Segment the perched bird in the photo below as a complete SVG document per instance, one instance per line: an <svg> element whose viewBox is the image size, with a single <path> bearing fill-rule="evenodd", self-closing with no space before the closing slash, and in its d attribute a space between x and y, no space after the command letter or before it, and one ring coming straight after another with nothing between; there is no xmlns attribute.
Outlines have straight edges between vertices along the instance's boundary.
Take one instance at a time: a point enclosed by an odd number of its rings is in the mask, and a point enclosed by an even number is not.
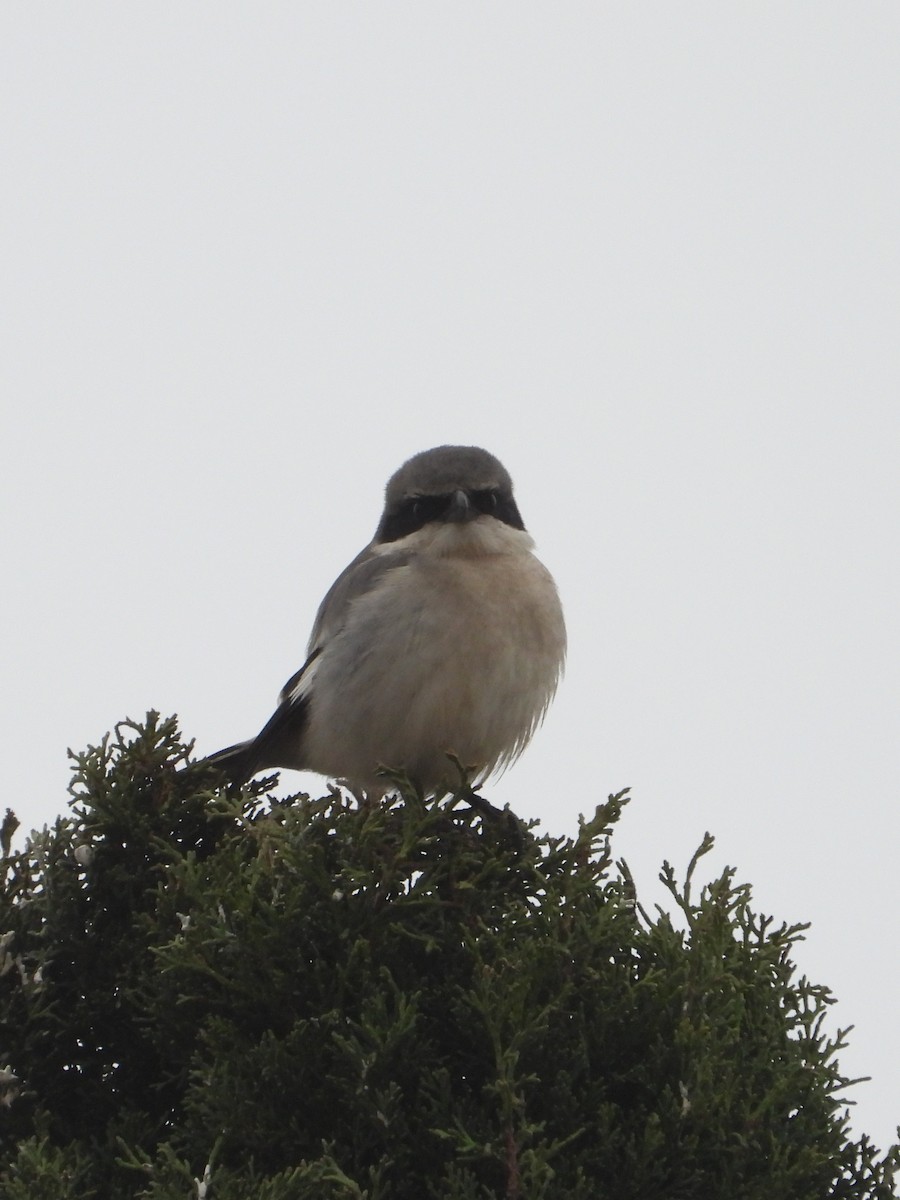
<svg viewBox="0 0 900 1200"><path fill-rule="evenodd" d="M565 662L566 634L559 597L552 576L532 553L533 543L518 512L508 472L493 455L477 447L443 446L415 454L388 481L384 511L372 542L340 574L319 606L303 667L284 686L275 713L256 738L217 752L208 760L225 770L233 783L242 783L264 768L306 769L343 780L355 789L377 795L390 789L379 769L402 769L425 794L437 791L456 777L450 754L475 771L478 782L515 760L529 741L553 697Z"/></svg>

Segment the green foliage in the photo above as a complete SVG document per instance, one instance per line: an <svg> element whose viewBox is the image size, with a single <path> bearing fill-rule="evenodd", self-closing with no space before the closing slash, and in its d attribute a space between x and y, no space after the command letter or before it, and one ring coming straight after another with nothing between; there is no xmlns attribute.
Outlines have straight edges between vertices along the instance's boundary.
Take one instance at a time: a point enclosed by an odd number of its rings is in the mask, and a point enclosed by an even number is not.
<svg viewBox="0 0 900 1200"><path fill-rule="evenodd" d="M4 827L0 970L0 1200L184 1199L231 1200L557 1200L888 1200L898 1159L848 1135L837 1054L844 1042L824 1029L829 992L796 976L790 952L803 930L759 916L731 871L697 890L693 878L705 841L681 886L665 866L674 915L641 909L626 869L611 857L610 835L626 796L612 796L572 838L549 838L484 804L462 785L458 795L424 803L407 787L402 800L363 805L335 790L319 800L270 798L261 783L232 795L208 766L191 765L174 723L150 714L144 727L128 723L76 760L73 813L11 852L12 821Z"/></svg>

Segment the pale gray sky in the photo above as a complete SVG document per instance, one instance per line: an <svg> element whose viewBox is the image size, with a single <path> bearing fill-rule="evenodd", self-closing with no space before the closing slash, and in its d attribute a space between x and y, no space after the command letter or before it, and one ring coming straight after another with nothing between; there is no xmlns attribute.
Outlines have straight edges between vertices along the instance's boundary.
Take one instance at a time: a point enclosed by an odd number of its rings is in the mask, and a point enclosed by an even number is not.
<svg viewBox="0 0 900 1200"><path fill-rule="evenodd" d="M531 750L488 794L555 833L574 831L578 814L627 784L635 794L617 839L648 904L661 897L655 877L664 857L683 869L707 828L718 838L706 875L730 862L777 920L813 920L798 965L838 994L832 1027L856 1024L842 1066L874 1081L855 1089L854 1125L886 1144L900 1115L897 996L900 682L898 528L900 437L900 9L895 3L381 3L7 3L0 13L0 200L6 669L2 691L6 799L30 827L64 810L68 745L84 747L125 715L176 711L203 753L255 732L299 661L324 588L374 531L386 478L409 453L447 441L482 444L503 459L515 478L521 510L561 588L570 628L570 667L557 703Z"/></svg>

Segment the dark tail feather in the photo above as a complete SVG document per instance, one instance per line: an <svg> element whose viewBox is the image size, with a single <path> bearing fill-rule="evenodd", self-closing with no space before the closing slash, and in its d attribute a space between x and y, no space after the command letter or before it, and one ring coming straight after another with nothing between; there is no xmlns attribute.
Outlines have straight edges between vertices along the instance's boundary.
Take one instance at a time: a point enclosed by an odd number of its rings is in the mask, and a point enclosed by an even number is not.
<svg viewBox="0 0 900 1200"><path fill-rule="evenodd" d="M304 770L307 766L300 752L300 746L306 722L309 701L306 695L295 700L282 702L256 738L228 747L209 756L205 761L223 770L233 786L240 786L261 770L279 767Z"/></svg>
<svg viewBox="0 0 900 1200"><path fill-rule="evenodd" d="M212 754L205 761L225 772L231 785L238 787L247 782L260 768L255 739L228 747Z"/></svg>

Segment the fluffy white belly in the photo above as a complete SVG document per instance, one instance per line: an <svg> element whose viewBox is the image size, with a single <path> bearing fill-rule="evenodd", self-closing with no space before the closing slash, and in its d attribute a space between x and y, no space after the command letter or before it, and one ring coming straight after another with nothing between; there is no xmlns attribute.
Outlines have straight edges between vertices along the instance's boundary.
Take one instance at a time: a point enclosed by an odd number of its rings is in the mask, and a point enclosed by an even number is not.
<svg viewBox="0 0 900 1200"><path fill-rule="evenodd" d="M315 771L348 779L369 791L385 789L375 772L379 765L405 770L426 792L455 777L448 752L483 776L513 760L521 752L545 712L557 685L565 654L565 633L560 603L550 574L530 552L468 557L423 556L387 572L378 586L355 602L344 628L330 640L317 665L304 744L307 765Z"/></svg>

